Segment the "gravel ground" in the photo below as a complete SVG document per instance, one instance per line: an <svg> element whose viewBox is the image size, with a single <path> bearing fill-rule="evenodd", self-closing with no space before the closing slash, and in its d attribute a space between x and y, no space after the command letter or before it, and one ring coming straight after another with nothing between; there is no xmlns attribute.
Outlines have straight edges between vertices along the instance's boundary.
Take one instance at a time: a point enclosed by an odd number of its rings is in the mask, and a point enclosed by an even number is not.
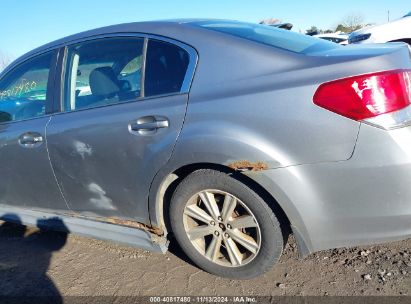
<svg viewBox="0 0 411 304"><path fill-rule="evenodd" d="M172 246L171 251L165 255L158 254L101 241L53 232L43 232L33 228L28 228L0 222L0 295L14 296L19 295L106 296L131 296L142 295L146 296L177 295L207 296L220 295L234 296L281 295L309 295L313 296L332 295L389 295L394 296L411 294L411 240L379 246L324 251L310 256L303 260L297 259L296 247L292 237L286 246L283 257L278 265L265 275L250 281L238 281L220 278L209 274L192 265L178 248Z"/></svg>

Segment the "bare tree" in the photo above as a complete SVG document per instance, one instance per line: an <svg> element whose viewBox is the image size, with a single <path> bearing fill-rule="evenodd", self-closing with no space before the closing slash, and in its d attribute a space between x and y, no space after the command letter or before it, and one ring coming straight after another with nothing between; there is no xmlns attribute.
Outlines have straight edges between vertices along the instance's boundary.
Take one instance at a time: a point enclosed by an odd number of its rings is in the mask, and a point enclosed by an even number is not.
<svg viewBox="0 0 411 304"><path fill-rule="evenodd" d="M259 24L270 25L280 23L281 21L280 19L272 18L266 18L268 19L264 19L259 22Z"/></svg>
<svg viewBox="0 0 411 304"><path fill-rule="evenodd" d="M4 70L12 61L12 57L4 52L3 53L0 49L0 72Z"/></svg>
<svg viewBox="0 0 411 304"><path fill-rule="evenodd" d="M366 24L364 22L364 17L360 14L350 14L345 17L339 25L340 29L344 29L345 32L352 32L362 28L366 26Z"/></svg>

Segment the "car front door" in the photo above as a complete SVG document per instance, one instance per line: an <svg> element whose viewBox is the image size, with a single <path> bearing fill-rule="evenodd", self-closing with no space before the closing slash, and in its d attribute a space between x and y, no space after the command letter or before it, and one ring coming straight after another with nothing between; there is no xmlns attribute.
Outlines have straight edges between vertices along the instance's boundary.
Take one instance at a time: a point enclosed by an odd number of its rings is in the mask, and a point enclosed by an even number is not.
<svg viewBox="0 0 411 304"><path fill-rule="evenodd" d="M53 116L47 128L47 138L52 166L60 186L71 210L83 216L94 217L129 219L145 223L149 222L147 199L150 185L156 173L169 159L183 123L188 99L187 89L192 77L187 72L194 63L189 53L181 46L163 41L139 37L113 37L87 41L70 46L67 50L62 112Z"/></svg>
<svg viewBox="0 0 411 304"><path fill-rule="evenodd" d="M1 170L0 179L0 205L6 205L6 210L13 210L7 207L22 207L30 209L43 209L55 211L67 211L67 206L58 187L49 161L45 139L46 126L50 119L47 114L52 107L54 76L54 69L58 51L52 51L29 59L13 68L0 79L0 166Z"/></svg>

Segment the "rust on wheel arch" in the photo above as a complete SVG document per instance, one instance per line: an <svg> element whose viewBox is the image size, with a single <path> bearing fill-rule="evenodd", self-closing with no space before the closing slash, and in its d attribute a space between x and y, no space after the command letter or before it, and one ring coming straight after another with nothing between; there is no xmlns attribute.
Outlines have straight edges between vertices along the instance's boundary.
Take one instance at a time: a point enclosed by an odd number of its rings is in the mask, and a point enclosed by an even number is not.
<svg viewBox="0 0 411 304"><path fill-rule="evenodd" d="M245 160L241 160L229 164L228 167L234 170L239 171L261 171L268 170L268 165L262 161L252 162Z"/></svg>

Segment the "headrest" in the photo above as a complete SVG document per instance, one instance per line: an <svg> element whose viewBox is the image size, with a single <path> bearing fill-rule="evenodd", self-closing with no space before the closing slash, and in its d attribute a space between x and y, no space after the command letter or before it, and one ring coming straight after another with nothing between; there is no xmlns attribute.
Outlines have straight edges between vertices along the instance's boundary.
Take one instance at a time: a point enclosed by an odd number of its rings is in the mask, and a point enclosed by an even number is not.
<svg viewBox="0 0 411 304"><path fill-rule="evenodd" d="M120 90L119 82L115 75L114 71L111 67L108 66L104 67L100 67L93 70L90 74L89 79L89 83L91 91L93 95L102 96L109 96L119 92Z"/></svg>

